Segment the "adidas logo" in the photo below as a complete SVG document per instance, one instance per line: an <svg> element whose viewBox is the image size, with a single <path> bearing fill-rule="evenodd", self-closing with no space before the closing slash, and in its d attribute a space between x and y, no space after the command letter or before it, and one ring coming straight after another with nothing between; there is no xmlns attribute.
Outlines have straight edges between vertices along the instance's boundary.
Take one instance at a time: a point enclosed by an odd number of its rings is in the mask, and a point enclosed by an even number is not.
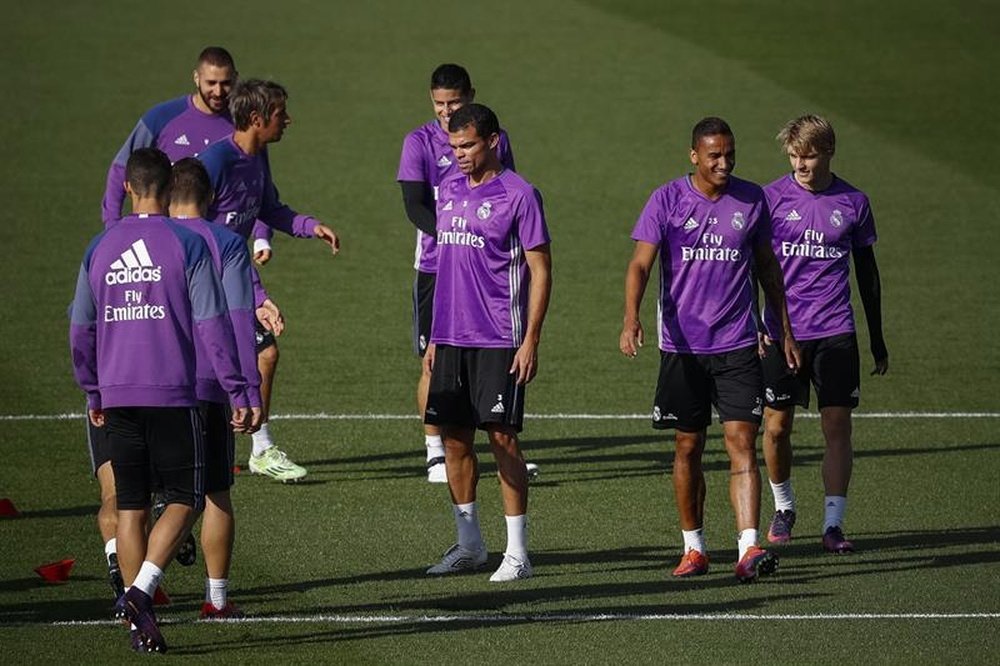
<svg viewBox="0 0 1000 666"><path fill-rule="evenodd" d="M860 388L858 387L851 392L850 397L853 398L859 398L860 396Z"/></svg>
<svg viewBox="0 0 1000 666"><path fill-rule="evenodd" d="M237 185L236 190L238 192L246 191L247 189L246 183L243 181L239 181Z"/></svg>
<svg viewBox="0 0 1000 666"><path fill-rule="evenodd" d="M693 217L689 217L682 228L686 231L693 230L699 226L697 221Z"/></svg>
<svg viewBox="0 0 1000 666"><path fill-rule="evenodd" d="M442 167L447 167L452 164L451 160L445 155L442 155L437 162L437 166Z"/></svg>
<svg viewBox="0 0 1000 666"><path fill-rule="evenodd" d="M107 285L127 284L141 282L159 282L161 278L161 267L153 264L143 239L139 239L116 260L110 265L110 269L105 276L105 281Z"/></svg>
<svg viewBox="0 0 1000 666"><path fill-rule="evenodd" d="M446 211L450 211L453 210L453 202L454 201L450 200L443 206L442 210Z"/></svg>
<svg viewBox="0 0 1000 666"><path fill-rule="evenodd" d="M796 210L793 209L788 215L786 215L784 219L787 221L799 221L802 219L800 214L798 214Z"/></svg>
<svg viewBox="0 0 1000 666"><path fill-rule="evenodd" d="M174 142L175 145L188 146L190 145L189 139L187 138L186 134L182 134L181 136L177 138Z"/></svg>
<svg viewBox="0 0 1000 666"><path fill-rule="evenodd" d="M491 413L498 414L502 414L505 410L502 401L502 394L498 394L497 400L498 400L497 404L491 409Z"/></svg>

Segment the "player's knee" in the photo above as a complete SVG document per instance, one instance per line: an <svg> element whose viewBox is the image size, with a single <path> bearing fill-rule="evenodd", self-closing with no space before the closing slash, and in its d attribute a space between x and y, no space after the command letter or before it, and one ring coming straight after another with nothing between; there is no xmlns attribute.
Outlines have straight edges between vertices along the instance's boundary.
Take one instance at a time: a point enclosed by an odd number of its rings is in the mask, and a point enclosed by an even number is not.
<svg viewBox="0 0 1000 666"><path fill-rule="evenodd" d="M499 455L520 456L519 443L515 432L504 429L491 429L489 432L489 439L491 447L495 453Z"/></svg>
<svg viewBox="0 0 1000 666"><path fill-rule="evenodd" d="M786 443L790 440L791 428L783 421L779 419L768 419L765 423L763 428L766 441L779 445Z"/></svg>
<svg viewBox="0 0 1000 666"><path fill-rule="evenodd" d="M277 364L279 357L279 351L277 345L271 345L258 352L258 362L272 366Z"/></svg>
<svg viewBox="0 0 1000 666"><path fill-rule="evenodd" d="M675 450L676 458L685 461L700 459L703 449L704 443L700 433L687 432L678 430L675 437Z"/></svg>

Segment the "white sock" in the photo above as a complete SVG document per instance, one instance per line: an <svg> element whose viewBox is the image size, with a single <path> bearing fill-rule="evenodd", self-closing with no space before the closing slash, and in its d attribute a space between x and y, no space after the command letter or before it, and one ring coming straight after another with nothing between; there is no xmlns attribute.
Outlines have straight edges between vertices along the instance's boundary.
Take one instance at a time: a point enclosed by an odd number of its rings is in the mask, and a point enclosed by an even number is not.
<svg viewBox="0 0 1000 666"><path fill-rule="evenodd" d="M748 549L753 546L756 546L758 541L758 529L744 529L739 533L738 537L739 559L742 559Z"/></svg>
<svg viewBox="0 0 1000 666"><path fill-rule="evenodd" d="M218 610L223 609L226 605L227 601L228 579L220 579L206 578L205 593L205 601L212 604Z"/></svg>
<svg viewBox="0 0 1000 666"><path fill-rule="evenodd" d="M514 516L505 516L507 531L507 543L505 554L514 557L523 562L527 561L528 557L527 548L527 527L526 514Z"/></svg>
<svg viewBox="0 0 1000 666"><path fill-rule="evenodd" d="M826 496L824 504L825 506L825 514L823 531L826 532L829 528L842 526L847 504L847 497L841 496Z"/></svg>
<svg viewBox="0 0 1000 666"><path fill-rule="evenodd" d="M460 546L470 550L477 550L481 547L483 542L479 522L476 502L453 505L454 512L458 536L458 542Z"/></svg>
<svg viewBox="0 0 1000 666"><path fill-rule="evenodd" d="M775 511L786 511L788 510L795 511L795 496L790 478L783 482L778 484L769 481L774 499Z"/></svg>
<svg viewBox="0 0 1000 666"><path fill-rule="evenodd" d="M144 561L132 585L148 595L152 598L163 577L163 571L150 561Z"/></svg>
<svg viewBox="0 0 1000 666"><path fill-rule="evenodd" d="M105 543L104 549L107 561L110 566L111 562L110 559L112 555L116 555L116 549L117 541L114 536Z"/></svg>
<svg viewBox="0 0 1000 666"><path fill-rule="evenodd" d="M695 550L705 555L706 549L703 532L703 528L699 528L694 530L682 530L682 534L684 543L684 552L686 553L691 550Z"/></svg>
<svg viewBox="0 0 1000 666"><path fill-rule="evenodd" d="M429 461L434 458L443 457L445 456L445 451L442 439L440 435L425 435L426 456L426 460Z"/></svg>
<svg viewBox="0 0 1000 666"><path fill-rule="evenodd" d="M252 433L252 455L257 457L261 455L274 445L271 436L269 432L268 423L264 423L257 432Z"/></svg>

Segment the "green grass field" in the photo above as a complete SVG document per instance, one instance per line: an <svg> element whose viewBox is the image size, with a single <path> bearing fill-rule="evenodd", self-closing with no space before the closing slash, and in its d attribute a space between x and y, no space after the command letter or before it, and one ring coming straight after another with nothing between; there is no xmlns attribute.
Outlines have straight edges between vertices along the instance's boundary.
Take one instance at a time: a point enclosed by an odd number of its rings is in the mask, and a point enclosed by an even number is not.
<svg viewBox="0 0 1000 666"><path fill-rule="evenodd" d="M227 45L244 76L274 77L290 88L294 123L270 158L285 201L330 223L343 237L342 255L331 261L319 244L280 238L262 277L288 318L273 412L279 415L410 414L417 369L409 344L412 237L394 178L403 134L430 117L425 80L439 62L460 61L510 134L520 171L542 191L553 239L555 288L528 411L535 414L604 414L618 418L529 418L523 438L528 457L543 468L531 491L531 549L537 577L517 585L493 587L485 574L430 581L422 572L454 538L447 491L422 480L421 432L415 419L275 419L277 441L311 470L307 484L286 486L242 475L233 491L240 521L231 595L258 622L208 625L193 622L203 592L201 567L169 569L166 583L175 603L162 613L172 654L229 662L741 663L995 663L1000 649L1000 575L999 300L996 291L1000 168L991 153L998 139L995 41L1000 13L987 1L848 3L682 3L549 0L455 7L393 0L366 3L128 3L119 1L5 6L0 53L7 90L0 138L9 155L1 164L0 278L8 287L0 360L0 497L13 498L25 517L0 521L0 652L5 663L101 662L130 655L122 630L103 621L110 601L94 519L97 503L81 420L21 419L83 411L68 359L66 310L85 243L100 227L99 206L108 164L141 112L189 89L193 57L208 43ZM690 127L705 114L726 117L738 136L739 176L769 182L788 167L772 139L785 120L807 111L827 115L840 135L835 171L870 194L877 220L890 375L865 380L848 526L861 552L838 559L820 553L822 439L815 417L796 421L796 480L801 522L774 578L742 587L732 578L735 544L720 430L709 430L707 530L714 570L701 580L671 580L681 541L669 482L670 444L634 414L648 411L658 359L652 345L630 362L616 351L630 229L652 188L686 171ZM505 539L492 464L485 455L479 499L493 565ZM68 585L45 586L31 572L40 563L69 556L78 560ZM652 330L654 299L647 297L644 322Z"/></svg>

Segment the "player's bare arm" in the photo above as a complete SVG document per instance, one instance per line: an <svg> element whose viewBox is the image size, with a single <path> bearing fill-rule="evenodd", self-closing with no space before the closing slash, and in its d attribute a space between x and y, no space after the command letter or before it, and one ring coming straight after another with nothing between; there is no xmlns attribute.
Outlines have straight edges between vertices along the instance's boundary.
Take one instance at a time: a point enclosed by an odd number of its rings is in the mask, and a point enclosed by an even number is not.
<svg viewBox="0 0 1000 666"><path fill-rule="evenodd" d="M801 352L792 332L787 306L782 272L769 241L765 241L755 244L754 251L755 270L767 301L774 310L780 314L783 333L783 346L786 362L790 370L797 372L801 366Z"/></svg>
<svg viewBox="0 0 1000 666"><path fill-rule="evenodd" d="M541 331L551 295L551 255L548 243L524 252L530 276L530 284L527 308L527 326L523 341L515 355L510 370L510 374L516 374L517 384L528 384L537 373L537 349L540 341Z"/></svg>
<svg viewBox="0 0 1000 666"><path fill-rule="evenodd" d="M619 346L621 352L626 356L631 358L636 356L639 348L644 345L644 332L639 317L639 312L642 300L652 268L657 256L658 245L636 240L633 255L627 267L625 287L625 311L622 331L620 335Z"/></svg>

